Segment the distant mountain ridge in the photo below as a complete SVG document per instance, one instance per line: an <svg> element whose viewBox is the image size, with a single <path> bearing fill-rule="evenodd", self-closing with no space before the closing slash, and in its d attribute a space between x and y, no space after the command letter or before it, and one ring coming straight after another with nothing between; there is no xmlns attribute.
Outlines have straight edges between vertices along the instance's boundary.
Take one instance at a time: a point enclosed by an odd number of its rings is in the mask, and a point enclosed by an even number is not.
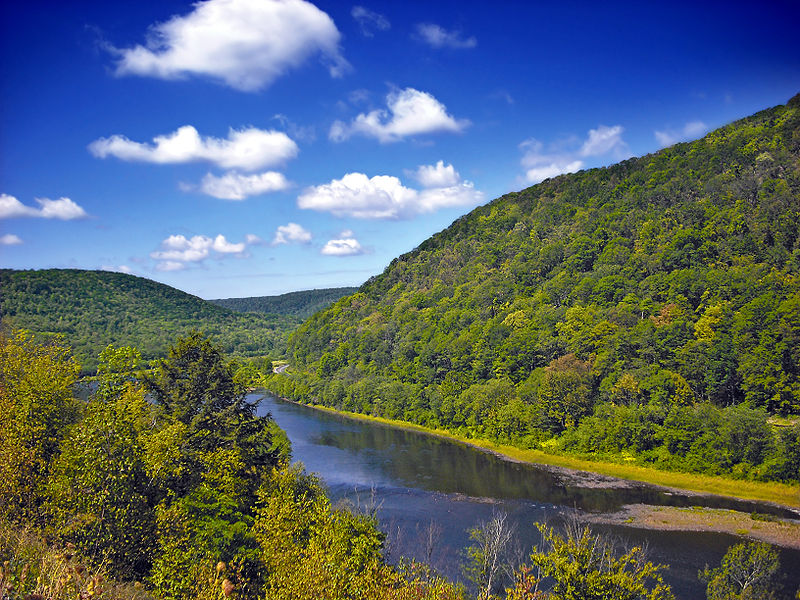
<svg viewBox="0 0 800 600"><path fill-rule="evenodd" d="M177 337L193 329L202 330L234 356L246 357L283 353L287 334L299 325L300 319L290 315L270 315L234 312L172 287L145 278L115 272L65 269L23 270L0 269L0 315L5 323L37 333L64 335L85 370L91 370L96 364L98 355L108 344L136 346L147 360L160 356Z"/></svg>
<svg viewBox="0 0 800 600"><path fill-rule="evenodd" d="M242 312L257 312L271 314L291 315L303 319L322 309L326 308L343 297L358 292L358 287L337 287L293 292L272 296L217 299L208 300L219 306L232 310Z"/></svg>

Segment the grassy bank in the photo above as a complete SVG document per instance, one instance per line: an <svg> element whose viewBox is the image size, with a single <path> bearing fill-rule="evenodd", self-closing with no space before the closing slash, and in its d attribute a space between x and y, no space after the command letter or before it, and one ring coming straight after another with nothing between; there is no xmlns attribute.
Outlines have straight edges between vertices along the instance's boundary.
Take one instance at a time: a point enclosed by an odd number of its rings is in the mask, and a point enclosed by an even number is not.
<svg viewBox="0 0 800 600"><path fill-rule="evenodd" d="M402 421L337 410L319 405L309 405L313 408L355 419L392 426L450 439L492 453L509 460L546 465L595 473L627 480L635 481L704 494L712 494L747 500L770 502L793 508L800 508L800 487L776 482L758 482L698 474L665 471L642 466L590 460L568 455L547 453L533 449L523 449L486 440L463 437L445 430L433 429Z"/></svg>

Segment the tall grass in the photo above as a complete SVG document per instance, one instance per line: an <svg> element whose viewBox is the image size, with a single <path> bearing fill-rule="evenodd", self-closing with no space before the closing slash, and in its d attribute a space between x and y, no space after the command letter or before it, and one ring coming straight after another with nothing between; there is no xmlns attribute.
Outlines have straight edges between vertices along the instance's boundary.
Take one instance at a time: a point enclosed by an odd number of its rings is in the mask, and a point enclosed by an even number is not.
<svg viewBox="0 0 800 600"><path fill-rule="evenodd" d="M153 600L140 583L121 583L114 580L103 565L93 565L78 555L71 544L60 547L49 544L29 528L14 526L0 519L0 598L11 600Z"/></svg>

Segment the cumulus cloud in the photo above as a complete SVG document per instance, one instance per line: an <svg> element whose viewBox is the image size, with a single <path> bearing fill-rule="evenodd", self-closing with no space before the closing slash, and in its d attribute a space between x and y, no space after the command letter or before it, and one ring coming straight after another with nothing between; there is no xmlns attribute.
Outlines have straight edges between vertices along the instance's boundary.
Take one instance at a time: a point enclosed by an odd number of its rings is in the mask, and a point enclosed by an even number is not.
<svg viewBox="0 0 800 600"><path fill-rule="evenodd" d="M370 177L362 173L349 173L340 179L306 189L298 198L298 208L329 212L336 216L366 219L407 219L423 213L430 213L446 207L476 205L483 201L484 196L482 192L475 190L472 182L462 180L451 164L445 166L441 160L437 165L418 167L416 175L426 188L419 190L404 186L397 177L381 175Z"/></svg>
<svg viewBox="0 0 800 600"><path fill-rule="evenodd" d="M474 36L464 37L462 33L458 31L449 31L436 24L430 23L421 23L416 25L415 31L417 39L435 48L441 48L464 49L473 48L477 45L477 41Z"/></svg>
<svg viewBox="0 0 800 600"><path fill-rule="evenodd" d="M611 126L600 125L595 129L590 129L584 141L574 138L551 145L546 148L542 142L534 138L523 141L519 146L523 154L521 164L526 171L524 179L529 183L536 183L563 174L576 172L584 168L587 160L607 158L617 161L630 157L629 147L622 137L624 130L620 125Z"/></svg>
<svg viewBox="0 0 800 600"><path fill-rule="evenodd" d="M707 125L701 121L693 121L685 124L683 128L678 130L670 129L662 131L655 131L654 136L661 147L665 147L670 146L682 141L687 141L695 139L703 135L708 129Z"/></svg>
<svg viewBox="0 0 800 600"><path fill-rule="evenodd" d="M272 241L272 245L276 245L296 243L306 244L310 242L312 238L312 234L300 225L292 222L291 222L286 225L279 226Z"/></svg>
<svg viewBox="0 0 800 600"><path fill-rule="evenodd" d="M245 241L247 245L264 245L265 243L263 239L257 235L253 234L246 234Z"/></svg>
<svg viewBox="0 0 800 600"><path fill-rule="evenodd" d="M351 256L363 254L364 250L358 240L352 237L344 237L341 239L335 239L329 240L321 250L321 254L332 256Z"/></svg>
<svg viewBox="0 0 800 600"><path fill-rule="evenodd" d="M456 119L447 112L446 107L430 94L411 88L393 92L387 94L387 110L381 109L359 114L350 124L339 121L334 122L328 135L332 141L340 142L354 135L362 135L375 138L382 143L396 142L408 136L440 132L460 133L471 123L464 119Z"/></svg>
<svg viewBox="0 0 800 600"><path fill-rule="evenodd" d="M362 33L366 37L374 37L374 31L386 31L392 26L386 17L376 12L370 10L362 6L352 6L351 15L358 23Z"/></svg>
<svg viewBox="0 0 800 600"><path fill-rule="evenodd" d="M227 139L211 137L201 137L196 129L190 125L186 125L169 134L156 136L151 144L135 142L121 135L113 135L107 138L100 138L89 145L89 151L98 158L113 156L122 160L164 164L172 164L202 161L213 163L223 168L232 169L238 168L250 171L281 163L296 156L298 152L297 144L284 133L272 130L262 130L252 127L239 130L230 129Z"/></svg>
<svg viewBox="0 0 800 600"><path fill-rule="evenodd" d="M24 243L21 238L14 234L5 234L0 237L0 245L4 245L8 246L15 245L20 245Z"/></svg>
<svg viewBox="0 0 800 600"><path fill-rule="evenodd" d="M228 200L243 200L247 197L285 190L289 187L289 183L283 174L272 171L251 175L243 175L236 172L228 172L221 176L216 176L210 173L206 174L201 181L199 190L205 194L216 198ZM185 189L191 189L191 186L184 186Z"/></svg>
<svg viewBox="0 0 800 600"><path fill-rule="evenodd" d="M341 76L349 67L339 48L341 35L330 16L312 4L303 0L208 0L194 3L194 11L151 26L146 43L125 49L109 48L118 58L115 74L147 76L169 80L181 79L193 76L207 77L240 91L256 91L264 88L288 70L297 68L314 55L321 55L333 77Z"/></svg>
<svg viewBox="0 0 800 600"><path fill-rule="evenodd" d="M39 204L39 208L32 207L24 204L15 197L7 194L0 194L0 218L28 217L52 219L69 220L84 218L88 216L84 209L68 197L64 197L54 200L46 198L36 198L35 201Z"/></svg>
<svg viewBox="0 0 800 600"><path fill-rule="evenodd" d="M422 186L427 188L434 187L445 187L457 185L460 181L460 176L451 164L445 165L441 159L436 165L420 165L413 176Z"/></svg>
<svg viewBox="0 0 800 600"><path fill-rule="evenodd" d="M156 266L157 270L164 271L173 271L185 268L188 263L199 263L212 256L238 255L242 256L247 246L247 242L233 243L227 240L224 235L220 234L213 238L202 235L196 235L190 238L180 235L172 235L162 241L159 249L150 253L150 257L160 262Z"/></svg>

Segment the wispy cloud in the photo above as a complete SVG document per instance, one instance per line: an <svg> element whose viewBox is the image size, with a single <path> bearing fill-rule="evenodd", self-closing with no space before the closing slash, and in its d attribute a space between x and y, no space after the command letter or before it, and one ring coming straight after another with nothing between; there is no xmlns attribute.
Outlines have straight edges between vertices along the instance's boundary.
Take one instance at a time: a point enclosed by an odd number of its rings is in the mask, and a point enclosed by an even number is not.
<svg viewBox="0 0 800 600"><path fill-rule="evenodd" d="M341 35L330 16L312 4L302 0L205 0L194 4L194 10L186 15L173 17L168 21L151 26L146 44L125 49L107 48L118 57L116 69L117 75L137 75L172 80L195 76L207 77L240 91L256 91L266 87L288 70L297 68L313 55L321 54L332 76L339 76L350 67L339 50Z"/></svg>
<svg viewBox="0 0 800 600"><path fill-rule="evenodd" d="M661 131L658 130L654 131L654 135L661 148L670 146L682 141L686 141L695 139L703 135L708 129L706 124L699 120L686 123L682 128L677 130L673 129L668 129Z"/></svg>
<svg viewBox="0 0 800 600"><path fill-rule="evenodd" d="M23 244L23 240L14 234L5 234L0 237L0 245L10 246L15 245L19 245Z"/></svg>
<svg viewBox="0 0 800 600"><path fill-rule="evenodd" d="M130 267L126 265L101 265L100 270L128 274L133 274L134 270Z"/></svg>
<svg viewBox="0 0 800 600"><path fill-rule="evenodd" d="M352 6L351 15L358 23L362 33L366 37L374 37L375 31L385 31L391 28L391 24L385 16L361 6Z"/></svg>
<svg viewBox="0 0 800 600"><path fill-rule="evenodd" d="M605 158L615 161L622 160L631 156L629 148L622 136L624 129L621 125L610 126L600 125L595 129L591 129L583 141L573 137L545 147L542 142L534 138L523 141L519 146L523 153L521 164L526 170L524 178L527 183L536 183L559 175L578 171L585 167L587 161Z"/></svg>
<svg viewBox="0 0 800 600"><path fill-rule="evenodd" d="M82 207L69 198L64 197L54 200L46 198L34 198L40 208L32 207L24 204L15 197L7 194L0 194L0 219L6 218L25 217L65 220L79 219L89 217Z"/></svg>
<svg viewBox="0 0 800 600"><path fill-rule="evenodd" d="M464 37L463 33L459 31L449 31L436 24L430 23L421 23L416 25L415 31L417 39L435 48L467 49L476 47L478 41L474 36Z"/></svg>
<svg viewBox="0 0 800 600"><path fill-rule="evenodd" d="M435 165L419 167L413 175L424 187L420 190L404 186L398 177L381 175L370 177L362 173L349 173L340 179L333 180L329 183L309 188L298 197L298 208L327 212L336 216L364 219L409 219L421 214L434 212L446 207L476 205L483 201L485 194L475 189L472 182L464 181L453 167L440 162Z"/></svg>
<svg viewBox="0 0 800 600"><path fill-rule="evenodd" d="M175 164L204 161L212 163L227 169L239 168L250 171L282 163L296 156L298 152L297 144L284 133L272 130L263 130L251 127L239 130L230 129L227 139L211 137L201 137L196 129L190 125L186 125L169 134L156 136L151 144L135 142L121 135L114 135L96 140L89 145L89 151L98 158L115 157L122 160L163 164Z"/></svg>
<svg viewBox="0 0 800 600"><path fill-rule="evenodd" d="M382 143L396 142L410 136L440 132L459 133L471 124L467 119L457 119L447 113L447 107L430 94L411 88L406 88L400 91L393 91L386 96L387 109L379 109L360 114L349 124L339 121L334 122L328 135L332 141L340 142L354 135L362 135L375 138Z"/></svg>

